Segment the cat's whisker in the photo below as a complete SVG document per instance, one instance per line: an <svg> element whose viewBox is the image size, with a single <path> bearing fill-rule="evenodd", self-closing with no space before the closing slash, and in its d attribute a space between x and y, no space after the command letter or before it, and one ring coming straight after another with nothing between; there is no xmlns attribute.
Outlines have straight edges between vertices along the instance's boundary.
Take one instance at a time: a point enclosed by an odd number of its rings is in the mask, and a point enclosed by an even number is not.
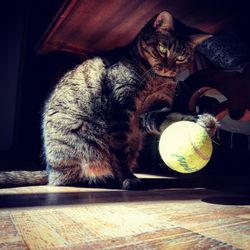
<svg viewBox="0 0 250 250"><path fill-rule="evenodd" d="M146 79L144 78L148 76L149 73L150 75L150 73L153 69L153 67L150 68L150 69L146 71L141 75L137 74L138 77L144 79Z"/></svg>
<svg viewBox="0 0 250 250"><path fill-rule="evenodd" d="M219 146L222 145L217 141L215 141L215 140L211 138L211 141L215 144Z"/></svg>
<svg viewBox="0 0 250 250"><path fill-rule="evenodd" d="M154 77L155 75L154 68L153 67L148 70L140 77L141 79L138 85L137 89L139 89L143 83L144 83L148 76Z"/></svg>

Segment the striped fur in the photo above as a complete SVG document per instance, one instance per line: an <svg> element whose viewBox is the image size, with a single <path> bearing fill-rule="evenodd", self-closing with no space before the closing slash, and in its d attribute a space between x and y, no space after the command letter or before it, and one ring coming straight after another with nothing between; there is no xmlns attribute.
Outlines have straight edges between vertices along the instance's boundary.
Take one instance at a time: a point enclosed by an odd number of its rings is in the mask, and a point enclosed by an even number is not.
<svg viewBox="0 0 250 250"><path fill-rule="evenodd" d="M196 121L196 118L175 113L171 111L171 106L176 84L174 77L181 70L189 66L193 55L195 39L191 39L187 36L174 30L172 16L167 12L162 12L151 20L142 30L134 42L127 47L88 59L66 74L57 85L46 102L44 109L42 126L44 143L44 152L47 164L48 176L47 180L50 185L67 185L77 182L86 181L93 182L104 181L110 177L116 179L123 189L137 189L141 182L133 175L133 170L137 165L137 158L143 146L144 137L148 133L160 134L162 130L172 122L183 119ZM206 128L207 119L211 129L211 123L215 128L215 121L212 116L204 115L202 122ZM4 178L14 182L14 176L0 175L0 184L4 182ZM15 184L21 184L21 176ZM27 182L28 176L22 179ZM30 179L34 178L30 172Z"/></svg>

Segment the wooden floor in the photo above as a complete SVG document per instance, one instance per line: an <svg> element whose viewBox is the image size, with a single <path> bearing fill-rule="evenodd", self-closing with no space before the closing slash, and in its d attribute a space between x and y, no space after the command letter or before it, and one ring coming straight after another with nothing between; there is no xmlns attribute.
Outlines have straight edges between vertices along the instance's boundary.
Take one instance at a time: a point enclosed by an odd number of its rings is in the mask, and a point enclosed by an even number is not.
<svg viewBox="0 0 250 250"><path fill-rule="evenodd" d="M143 180L146 188L142 191L126 191L95 188L63 187L53 187L43 186L0 189L0 249L86 249L90 250L103 249L203 249L250 249L250 202L248 190L243 191L219 188L219 185L213 185L217 188L206 187L202 181L181 180L173 178L143 175Z"/></svg>

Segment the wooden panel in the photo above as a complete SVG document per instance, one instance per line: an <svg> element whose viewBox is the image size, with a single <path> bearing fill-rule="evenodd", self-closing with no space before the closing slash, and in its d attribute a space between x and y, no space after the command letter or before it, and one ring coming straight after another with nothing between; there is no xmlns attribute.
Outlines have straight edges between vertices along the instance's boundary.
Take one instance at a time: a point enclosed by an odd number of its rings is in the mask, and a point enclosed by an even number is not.
<svg viewBox="0 0 250 250"><path fill-rule="evenodd" d="M9 212L0 210L0 249L17 249L15 250L23 249L27 249L27 248L18 230L15 225Z"/></svg>
<svg viewBox="0 0 250 250"><path fill-rule="evenodd" d="M245 195L240 193L238 189L233 192L227 192L202 188L208 180L204 179L198 183L196 179L190 177L189 185L182 179L140 174L143 182L149 180L151 190L132 191L71 187L59 187L41 186L0 189L0 249L85 249L89 250L120 249L160 249L249 249L250 243L249 231L250 227L250 212L249 183L245 180L236 188L243 187ZM151 184L163 182L160 188ZM229 179L231 190L235 184ZM214 183L213 177L209 183ZM178 185L174 188L173 182ZM228 179L224 175L223 180Z"/></svg>
<svg viewBox="0 0 250 250"><path fill-rule="evenodd" d="M66 51L80 54L84 54L100 50L107 50L116 47L126 45L135 37L138 32L153 15L163 10L168 10L176 17L191 26L207 32L215 32L221 29L234 15L230 12L224 12L222 7L215 3L216 1L202 1L202 4L195 0L176 0L172 1L160 0L104 0L74 0L70 1L66 1L58 13L44 37L38 49L38 53L48 53L54 51Z"/></svg>

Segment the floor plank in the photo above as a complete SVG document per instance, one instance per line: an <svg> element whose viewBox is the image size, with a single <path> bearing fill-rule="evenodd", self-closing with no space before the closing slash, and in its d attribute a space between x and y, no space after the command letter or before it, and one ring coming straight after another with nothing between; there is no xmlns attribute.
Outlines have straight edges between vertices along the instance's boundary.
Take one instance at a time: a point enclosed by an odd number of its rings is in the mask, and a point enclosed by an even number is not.
<svg viewBox="0 0 250 250"><path fill-rule="evenodd" d="M175 185L170 186L161 184L141 191L124 191L113 189L77 187L55 187L43 186L0 189L0 249L121 249L250 249L250 201L249 196L243 193L208 188L186 184L181 186ZM174 181L170 178L157 176L142 175L145 180L152 183Z"/></svg>

